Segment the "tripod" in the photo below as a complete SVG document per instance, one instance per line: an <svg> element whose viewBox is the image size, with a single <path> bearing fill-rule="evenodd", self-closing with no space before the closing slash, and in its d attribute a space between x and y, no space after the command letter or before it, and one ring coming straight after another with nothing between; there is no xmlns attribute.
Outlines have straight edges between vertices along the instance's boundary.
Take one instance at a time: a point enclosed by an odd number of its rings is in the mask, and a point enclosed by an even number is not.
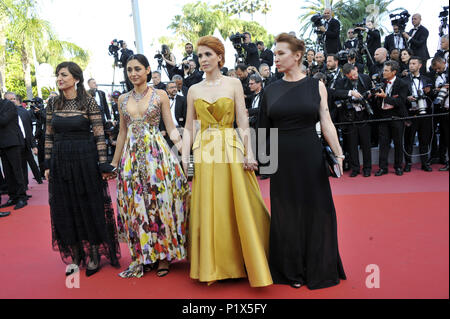
<svg viewBox="0 0 450 319"><path fill-rule="evenodd" d="M317 36L317 40L313 48L314 48L315 52L324 52L324 33L318 30L314 30Z"/></svg>
<svg viewBox="0 0 450 319"><path fill-rule="evenodd" d="M374 62L371 55L363 38L362 32L361 32L359 33L358 34L358 50L360 55L362 56L366 56L366 62L369 62L370 60L370 66L374 65Z"/></svg>
<svg viewBox="0 0 450 319"><path fill-rule="evenodd" d="M163 61L162 59L158 59L158 63L157 72L158 70L161 74L162 67L164 69L166 74L169 79L170 80L171 80L170 77L169 73L166 66L164 64L163 66Z"/></svg>

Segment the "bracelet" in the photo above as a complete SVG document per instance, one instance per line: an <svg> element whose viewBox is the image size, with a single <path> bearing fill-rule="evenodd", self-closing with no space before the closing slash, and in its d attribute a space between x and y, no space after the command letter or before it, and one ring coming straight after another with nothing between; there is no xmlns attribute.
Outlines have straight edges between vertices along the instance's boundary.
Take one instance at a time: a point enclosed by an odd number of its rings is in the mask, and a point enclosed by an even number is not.
<svg viewBox="0 0 450 319"><path fill-rule="evenodd" d="M337 155L336 157L338 158L345 159L345 155Z"/></svg>

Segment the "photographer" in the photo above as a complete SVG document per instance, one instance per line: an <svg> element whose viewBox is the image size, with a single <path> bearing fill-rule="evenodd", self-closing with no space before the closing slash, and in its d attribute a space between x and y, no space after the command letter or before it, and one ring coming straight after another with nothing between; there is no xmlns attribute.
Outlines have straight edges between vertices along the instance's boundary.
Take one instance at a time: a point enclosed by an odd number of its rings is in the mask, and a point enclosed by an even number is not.
<svg viewBox="0 0 450 319"><path fill-rule="evenodd" d="M99 107L102 118L102 119L104 126L106 122L111 119L111 116L108 104L106 100L106 95L104 91L98 90L98 87L95 79L92 78L88 80L89 92L91 96L95 99Z"/></svg>
<svg viewBox="0 0 450 319"><path fill-rule="evenodd" d="M241 82L244 92L245 102L247 109L251 107L252 95L252 91L250 90L249 83L249 79L248 75L247 66L243 64L238 64L236 67L236 73Z"/></svg>
<svg viewBox="0 0 450 319"><path fill-rule="evenodd" d="M358 47L358 39L357 39L353 28L350 28L347 32L347 39L344 43L344 49L348 50L353 49L357 49Z"/></svg>
<svg viewBox="0 0 450 319"><path fill-rule="evenodd" d="M184 78L184 82L185 86L189 89L192 85L196 84L202 81L204 72L198 70L196 62L192 59L193 60L184 60L182 63L182 69L178 69L177 68L176 73Z"/></svg>
<svg viewBox="0 0 450 319"><path fill-rule="evenodd" d="M334 88L338 80L343 78L343 75L341 70L339 67L339 60L337 55L335 54L329 54L327 57L326 67L327 69L326 73L327 79L327 86L330 88Z"/></svg>
<svg viewBox="0 0 450 319"><path fill-rule="evenodd" d="M364 72L364 66L362 63L358 63L357 60L358 54L356 49L350 49L348 53L348 58L347 63L348 63L358 68L358 73L363 74Z"/></svg>
<svg viewBox="0 0 450 319"><path fill-rule="evenodd" d="M440 50L439 50L436 52L435 57L439 57L443 58L446 62L448 65L449 59L449 38L448 34L443 36L442 36L440 40Z"/></svg>
<svg viewBox="0 0 450 319"><path fill-rule="evenodd" d="M161 75L160 71L153 71L152 74L152 78L153 88L162 90L166 90L166 86L165 84L161 82Z"/></svg>
<svg viewBox="0 0 450 319"><path fill-rule="evenodd" d="M412 51L414 55L420 57L423 61L427 61L430 57L429 52L427 46L427 40L429 35L429 31L425 27L421 25L421 14L414 14L412 17L412 23L414 27L409 33L403 32L403 35L407 41L409 46ZM426 73L426 65L422 65L421 73Z"/></svg>
<svg viewBox="0 0 450 319"><path fill-rule="evenodd" d="M364 74L359 74L357 68L351 64L346 64L342 67L345 78L338 80L334 96L335 100L344 100L339 104L342 104L339 111L342 115L341 118L345 121L364 121L368 120L371 113L371 108L368 101L371 97L370 94L371 82L370 77ZM360 145L363 156L363 173L365 178L371 175L372 162L371 155L371 132L369 123L350 125L343 130L344 138L347 138L350 158L349 158L351 169L350 177L356 177L360 172L360 167L358 145Z"/></svg>
<svg viewBox="0 0 450 319"><path fill-rule="evenodd" d="M257 44L258 49L260 53L260 63L262 64L266 64L270 67L274 66L273 65L274 55L272 51L266 48L265 47L264 42L260 41L258 41Z"/></svg>
<svg viewBox="0 0 450 319"><path fill-rule="evenodd" d="M261 64L259 70L259 72L261 76L263 81L262 83L264 88L266 87L274 81L276 81L276 80L275 76L271 73L270 68L267 64Z"/></svg>
<svg viewBox="0 0 450 319"><path fill-rule="evenodd" d="M388 61L384 63L383 74L384 83L383 87L379 92L375 93L376 98L376 104L381 118L389 119L396 117L407 117L406 103L408 92L408 85L397 76L399 69L399 64L394 61ZM395 163L394 161L395 174L399 176L403 175L403 170L402 166L403 158L403 145L402 140L404 125L403 121L393 121L381 122L378 127L379 133L379 165L380 169L376 172L375 176L379 176L388 174L388 158L391 141L392 139L394 143L394 153Z"/></svg>
<svg viewBox="0 0 450 319"><path fill-rule="evenodd" d="M317 73L319 72L322 73L326 73L327 68L325 62L325 57L324 53L319 51L319 52L316 53L314 60L315 60L315 64L311 67L310 68L310 75L312 76Z"/></svg>
<svg viewBox="0 0 450 319"><path fill-rule="evenodd" d="M410 75L404 79L408 86L409 90L407 106L408 110L408 116L426 115L431 113L431 97L433 84L430 79L423 75L420 71L422 67L422 61L420 57L412 56L409 61L409 67ZM405 151L405 165L404 172L410 172L412 160L411 155L413 151L413 146L416 134L418 134L419 146L419 151L421 155L422 170L430 172L433 170L429 164L429 158L428 154L432 136L432 122L431 118L422 118L420 119L414 119L406 123L404 143Z"/></svg>
<svg viewBox="0 0 450 319"><path fill-rule="evenodd" d="M186 43L185 46L185 56L182 61L188 61L192 60L195 62L196 66L196 70L199 71L199 63L198 56L194 53L193 46L191 43Z"/></svg>
<svg viewBox="0 0 450 319"><path fill-rule="evenodd" d="M173 53L170 52L170 48L167 45L163 44L161 48L161 54L163 59L166 63L166 71L167 69L169 79L172 79L173 75L177 74L176 73L176 59Z"/></svg>
<svg viewBox="0 0 450 319"><path fill-rule="evenodd" d="M319 27L319 29L325 36L325 52L328 56L328 54L335 54L341 50L340 33L340 27L341 29L340 22L336 19L332 18L332 11L330 8L326 8L323 13L324 25Z"/></svg>
<svg viewBox="0 0 450 319"><path fill-rule="evenodd" d="M439 157L441 157L441 162L446 164L439 171L449 171L449 165L448 158L445 157L448 152L449 138L449 83L448 65L444 59L438 56L433 58L431 66L434 73L434 80L435 84L434 97L435 99L433 103L435 107L435 113L448 114L445 116L438 117L439 132L440 130L439 141Z"/></svg>
<svg viewBox="0 0 450 319"><path fill-rule="evenodd" d="M133 51L128 49L127 47L127 43L124 41L119 41L120 44L122 49L121 50L121 58L120 56L121 67L124 68L124 80L126 85L127 91L131 91L133 88L133 86L130 80L129 80L126 68L126 65L128 58L134 54Z"/></svg>
<svg viewBox="0 0 450 319"><path fill-rule="evenodd" d="M388 55L388 51L384 48L379 48L375 51L374 56L374 58L375 64L370 67L369 70L370 76L373 78L374 75L378 75L381 79L381 74L383 73L384 65L384 64L387 60Z"/></svg>
<svg viewBox="0 0 450 319"><path fill-rule="evenodd" d="M407 47L405 39L400 31L400 29L399 25L394 22L393 23L392 25L393 29L393 33L385 37L384 47L387 49L390 54L394 49L400 50L399 51Z"/></svg>
<svg viewBox="0 0 450 319"><path fill-rule="evenodd" d="M246 52L246 56L245 63L249 66L253 66L257 68L259 68L260 64L261 64L258 52L258 48L257 48L256 44L252 43L251 40L251 34L247 32L243 33L245 37L244 42L242 45L243 48Z"/></svg>

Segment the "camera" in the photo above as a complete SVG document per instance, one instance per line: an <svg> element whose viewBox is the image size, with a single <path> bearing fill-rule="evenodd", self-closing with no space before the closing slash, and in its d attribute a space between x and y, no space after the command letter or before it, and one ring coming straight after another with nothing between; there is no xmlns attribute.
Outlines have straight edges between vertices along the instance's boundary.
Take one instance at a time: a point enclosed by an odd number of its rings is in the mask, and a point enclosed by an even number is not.
<svg viewBox="0 0 450 319"><path fill-rule="evenodd" d="M28 104L29 102L30 104L30 108L34 110L38 109L40 110L44 108L44 101L39 97L35 97L31 100L24 100L23 102Z"/></svg>
<svg viewBox="0 0 450 319"><path fill-rule="evenodd" d="M433 103L433 104L438 105L440 105L447 109L449 108L448 101L445 103L448 98L448 89L443 86L442 85L439 89L438 94L436 98Z"/></svg>
<svg viewBox="0 0 450 319"><path fill-rule="evenodd" d="M234 48L237 52L236 57L236 64L244 63L245 59L245 56L243 50L243 43L245 39L245 35L238 32L236 34L232 34L229 38L232 42Z"/></svg>
<svg viewBox="0 0 450 319"><path fill-rule="evenodd" d="M440 18L444 18L448 17L449 13L448 10L449 12L449 6L444 6L443 9L444 10L440 12L439 17Z"/></svg>
<svg viewBox="0 0 450 319"><path fill-rule="evenodd" d="M317 28L321 27L322 25L323 27L323 21L322 23L323 16L320 14L316 14L312 16L310 20L314 25Z"/></svg>
<svg viewBox="0 0 450 319"><path fill-rule="evenodd" d="M403 11L397 14L390 14L389 16L391 20L391 24L394 26L398 26L400 33L405 32L406 26L409 20L410 15L408 11L406 10Z"/></svg>
<svg viewBox="0 0 450 319"><path fill-rule="evenodd" d="M362 35L362 34L364 30L358 28L364 28L364 29L366 28L366 24L364 23L355 23L357 24L353 24L354 29L355 28L353 32L355 33L353 34L359 35L357 36Z"/></svg>
<svg viewBox="0 0 450 319"><path fill-rule="evenodd" d="M109 55L114 56L116 66L118 63L118 50L119 52L121 45L122 47L123 40L121 40L113 39L108 47Z"/></svg>
<svg viewBox="0 0 450 319"><path fill-rule="evenodd" d="M339 61L339 65L342 66L347 63L348 63L349 56L349 52L346 51L348 50L342 50L338 52L337 55Z"/></svg>
<svg viewBox="0 0 450 319"><path fill-rule="evenodd" d="M411 102L412 108L410 109L414 110L417 110L421 115L426 114L427 103L426 102L426 97L422 89L418 89L420 90L417 90L417 95L416 95L413 97L417 100Z"/></svg>

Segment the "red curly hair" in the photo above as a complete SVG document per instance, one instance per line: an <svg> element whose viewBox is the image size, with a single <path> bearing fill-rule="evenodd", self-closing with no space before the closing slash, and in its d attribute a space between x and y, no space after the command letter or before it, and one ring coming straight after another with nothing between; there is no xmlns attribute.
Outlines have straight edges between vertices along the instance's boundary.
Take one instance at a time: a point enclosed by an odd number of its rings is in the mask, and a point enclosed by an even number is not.
<svg viewBox="0 0 450 319"><path fill-rule="evenodd" d="M204 36L199 39L197 43L197 47L201 46L205 46L213 50L217 55L222 56L222 59L223 60L219 61L219 68L222 68L225 62L225 49L223 43L217 38L213 36Z"/></svg>

